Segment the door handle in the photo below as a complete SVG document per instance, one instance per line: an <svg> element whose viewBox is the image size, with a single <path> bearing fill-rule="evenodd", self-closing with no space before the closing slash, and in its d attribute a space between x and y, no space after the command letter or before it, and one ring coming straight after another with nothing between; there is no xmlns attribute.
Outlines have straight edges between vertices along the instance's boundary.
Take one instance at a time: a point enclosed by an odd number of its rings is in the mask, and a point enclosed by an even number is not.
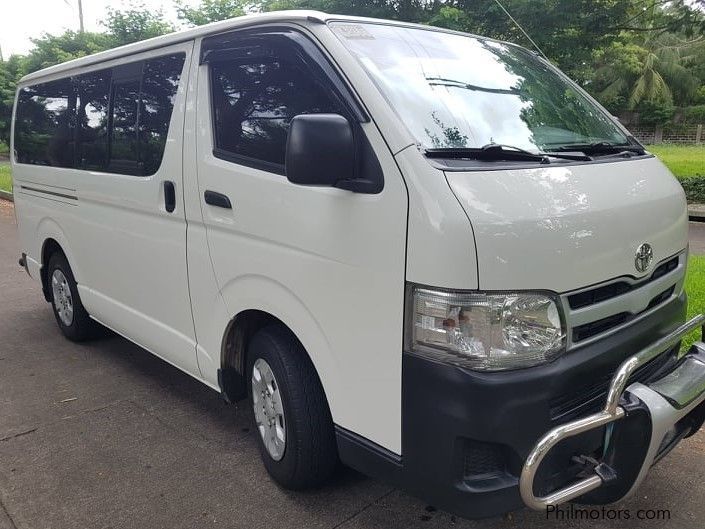
<svg viewBox="0 0 705 529"><path fill-rule="evenodd" d="M164 181L164 194L165 208L167 212L171 213L175 210L176 206L176 201L175 186L174 182L166 180L168 181Z"/></svg>
<svg viewBox="0 0 705 529"><path fill-rule="evenodd" d="M231 203L228 197L221 193L209 190L204 191L204 197L206 204L226 209L232 209Z"/></svg>

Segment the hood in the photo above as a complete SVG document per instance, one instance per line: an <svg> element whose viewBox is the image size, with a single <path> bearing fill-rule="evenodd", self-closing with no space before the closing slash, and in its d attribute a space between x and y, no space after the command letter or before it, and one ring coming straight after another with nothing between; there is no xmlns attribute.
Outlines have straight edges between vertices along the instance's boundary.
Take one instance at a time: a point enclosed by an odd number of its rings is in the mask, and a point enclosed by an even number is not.
<svg viewBox="0 0 705 529"><path fill-rule="evenodd" d="M656 157L603 163L475 172L446 172L447 181L471 222L476 244L480 288L485 290L544 289L562 293L621 276L646 277L660 261L686 248L688 223L684 193L680 184ZM652 265L643 273L636 272L635 261L636 248L647 242L654 248Z"/></svg>

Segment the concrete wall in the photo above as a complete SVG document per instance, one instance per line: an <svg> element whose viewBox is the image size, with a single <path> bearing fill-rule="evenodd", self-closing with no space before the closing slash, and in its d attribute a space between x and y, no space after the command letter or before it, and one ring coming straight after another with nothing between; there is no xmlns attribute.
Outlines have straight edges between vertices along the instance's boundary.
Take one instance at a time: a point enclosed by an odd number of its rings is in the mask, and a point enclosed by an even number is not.
<svg viewBox="0 0 705 529"><path fill-rule="evenodd" d="M703 123L696 125L683 125L662 127L654 126L626 126L637 139L643 143L650 144L666 143L689 144L701 144L705 142L705 133Z"/></svg>

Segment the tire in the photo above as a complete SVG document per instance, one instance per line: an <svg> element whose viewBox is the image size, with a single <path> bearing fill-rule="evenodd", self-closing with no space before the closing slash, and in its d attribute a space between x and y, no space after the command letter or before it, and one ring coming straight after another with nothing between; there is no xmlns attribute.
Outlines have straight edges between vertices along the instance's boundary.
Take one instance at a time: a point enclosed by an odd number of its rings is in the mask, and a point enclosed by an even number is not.
<svg viewBox="0 0 705 529"><path fill-rule="evenodd" d="M50 257L47 267L47 279L54 316L61 331L70 341L81 342L94 337L98 328L98 324L90 318L81 301L72 271L64 254L60 252L55 252Z"/></svg>
<svg viewBox="0 0 705 529"><path fill-rule="evenodd" d="M332 418L322 386L315 369L302 345L288 329L281 325L273 325L258 331L250 342L247 353L250 393L253 406L256 435L263 463L271 477L285 489L300 490L320 486L332 476L338 465L337 448ZM277 450L271 435L279 436L263 422L269 418L264 411L268 404L272 404L269 417L284 435L284 446ZM271 385L263 385L275 390L269 400L261 393L263 384L257 380L257 374L267 382L264 373L269 367L272 375ZM281 411L282 418L278 417L277 410ZM269 438L270 442L266 443L264 438Z"/></svg>

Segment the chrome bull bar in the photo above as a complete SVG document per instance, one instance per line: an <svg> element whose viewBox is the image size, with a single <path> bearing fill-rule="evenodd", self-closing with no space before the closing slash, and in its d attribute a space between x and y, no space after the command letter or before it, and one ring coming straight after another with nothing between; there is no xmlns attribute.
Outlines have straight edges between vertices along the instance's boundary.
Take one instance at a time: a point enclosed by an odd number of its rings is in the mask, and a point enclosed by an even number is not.
<svg viewBox="0 0 705 529"><path fill-rule="evenodd" d="M519 482L520 494L525 504L532 509L543 510L549 505L557 505L574 499L600 487L604 480L596 473L542 497L534 496L534 479L542 461L554 446L563 440L605 425L623 418L626 412L619 404L630 376L638 368L677 344L684 336L698 327L702 327L705 336L705 315L700 314L682 325L674 331L643 349L623 362L612 377L609 388L605 405L602 411L557 427L551 430L540 439L524 463ZM682 416L705 398L705 385L698 395L698 402L689 401L684 409L678 412L674 410L674 420ZM639 477L643 478L651 462L646 462ZM703 350L705 345L698 344Z"/></svg>

